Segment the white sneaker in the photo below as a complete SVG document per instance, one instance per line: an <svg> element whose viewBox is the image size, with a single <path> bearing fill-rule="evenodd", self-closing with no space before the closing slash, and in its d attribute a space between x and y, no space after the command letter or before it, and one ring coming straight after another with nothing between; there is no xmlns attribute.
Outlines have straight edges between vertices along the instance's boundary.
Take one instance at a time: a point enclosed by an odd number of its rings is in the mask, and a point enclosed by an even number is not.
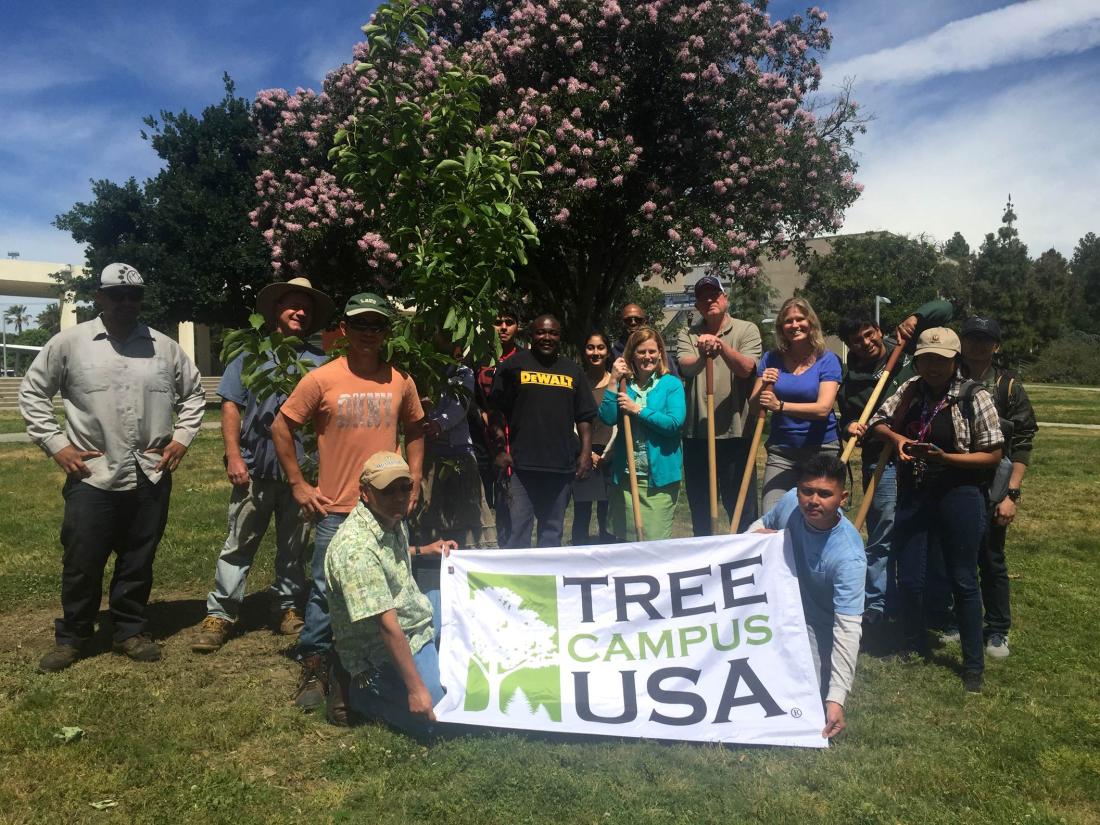
<svg viewBox="0 0 1100 825"><path fill-rule="evenodd" d="M985 649L985 654L990 657L995 658L1006 658L1011 654L1007 642L1007 637L1002 634L992 634L987 641Z"/></svg>

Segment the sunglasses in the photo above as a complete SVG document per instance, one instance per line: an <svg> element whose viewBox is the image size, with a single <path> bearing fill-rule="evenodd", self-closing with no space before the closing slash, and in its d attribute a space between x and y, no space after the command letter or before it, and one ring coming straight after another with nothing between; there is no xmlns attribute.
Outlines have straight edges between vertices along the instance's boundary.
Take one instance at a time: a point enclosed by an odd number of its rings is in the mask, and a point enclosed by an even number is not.
<svg viewBox="0 0 1100 825"><path fill-rule="evenodd" d="M141 302L143 299L144 292L141 288L127 287L114 287L109 289L105 289L101 292L106 298L114 302L121 302L125 301L136 302Z"/></svg>
<svg viewBox="0 0 1100 825"><path fill-rule="evenodd" d="M400 484L394 483L383 489L374 491L376 495L387 497L393 497L397 495L407 495L412 492L412 483Z"/></svg>
<svg viewBox="0 0 1100 825"><path fill-rule="evenodd" d="M644 325L646 322L646 318L642 316L626 316L621 319L622 323L627 326Z"/></svg>
<svg viewBox="0 0 1100 825"><path fill-rule="evenodd" d="M390 331L390 324L386 322L347 319L345 323L348 328L358 331L374 333L384 333Z"/></svg>
<svg viewBox="0 0 1100 825"><path fill-rule="evenodd" d="M513 326L517 325L517 319L509 316L496 318L493 323L493 326Z"/></svg>

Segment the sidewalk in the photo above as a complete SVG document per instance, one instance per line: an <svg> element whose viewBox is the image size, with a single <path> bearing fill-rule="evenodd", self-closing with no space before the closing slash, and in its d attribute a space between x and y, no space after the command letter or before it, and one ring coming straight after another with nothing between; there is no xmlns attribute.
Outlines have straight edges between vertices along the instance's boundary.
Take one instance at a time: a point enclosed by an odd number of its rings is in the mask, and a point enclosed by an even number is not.
<svg viewBox="0 0 1100 825"><path fill-rule="evenodd" d="M30 439L25 432L20 432L16 433L8 433L0 434L0 444L7 443L29 443ZM206 430L211 429L220 429L220 422L204 422L200 428Z"/></svg>

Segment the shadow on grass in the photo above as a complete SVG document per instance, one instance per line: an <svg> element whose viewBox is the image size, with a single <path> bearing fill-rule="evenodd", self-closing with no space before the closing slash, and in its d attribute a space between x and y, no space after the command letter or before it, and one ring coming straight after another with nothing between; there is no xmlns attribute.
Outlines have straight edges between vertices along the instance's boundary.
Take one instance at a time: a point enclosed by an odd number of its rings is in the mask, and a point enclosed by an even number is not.
<svg viewBox="0 0 1100 825"><path fill-rule="evenodd" d="M206 600L198 598L183 598L151 601L146 610L148 632L154 639L164 641L198 625L207 614ZM263 591L248 595L243 601L238 622L238 632L245 633L270 627L272 623L274 602L270 593ZM88 647L88 655L109 652L112 646L113 623L108 609L100 609L97 618L97 630Z"/></svg>

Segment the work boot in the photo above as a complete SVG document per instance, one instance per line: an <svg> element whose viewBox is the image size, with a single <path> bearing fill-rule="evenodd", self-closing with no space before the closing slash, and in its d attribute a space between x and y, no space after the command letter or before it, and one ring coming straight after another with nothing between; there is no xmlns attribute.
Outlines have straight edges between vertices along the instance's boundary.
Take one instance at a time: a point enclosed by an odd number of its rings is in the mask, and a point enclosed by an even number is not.
<svg viewBox="0 0 1100 825"><path fill-rule="evenodd" d="M331 664L329 675L329 687L326 705L326 718L329 723L335 726L346 727L350 725L348 702L350 687L350 675L342 665L337 655L333 654L330 658Z"/></svg>
<svg viewBox="0 0 1100 825"><path fill-rule="evenodd" d="M154 643L148 634L142 633L113 644L113 652L125 655L133 661L144 662L152 662L160 660L161 656L160 646Z"/></svg>
<svg viewBox="0 0 1100 825"><path fill-rule="evenodd" d="M304 619L297 609L292 607L283 611L280 618L278 626L278 632L282 635L297 636L304 626Z"/></svg>
<svg viewBox="0 0 1100 825"><path fill-rule="evenodd" d="M60 672L70 666L81 657L80 649L73 645L56 644L40 661L37 668L38 672L43 674Z"/></svg>
<svg viewBox="0 0 1100 825"><path fill-rule="evenodd" d="M199 626L199 631L191 645L193 652L204 653L215 652L223 646L232 631L233 623L219 616L207 615Z"/></svg>
<svg viewBox="0 0 1100 825"><path fill-rule="evenodd" d="M322 654L315 654L305 658L302 663L302 667L295 699L295 704L304 711L311 711L325 703L328 690L328 666L327 657Z"/></svg>

